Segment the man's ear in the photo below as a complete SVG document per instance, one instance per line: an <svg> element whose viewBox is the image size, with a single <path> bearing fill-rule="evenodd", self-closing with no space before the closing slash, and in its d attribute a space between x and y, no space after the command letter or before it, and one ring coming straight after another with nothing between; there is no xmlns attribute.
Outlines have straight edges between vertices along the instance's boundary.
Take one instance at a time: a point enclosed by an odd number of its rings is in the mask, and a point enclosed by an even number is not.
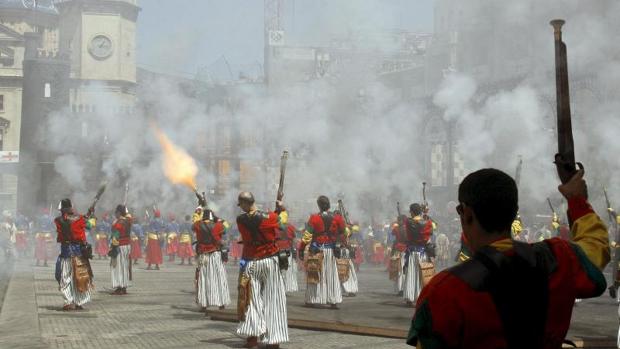
<svg viewBox="0 0 620 349"><path fill-rule="evenodd" d="M466 206L463 209L463 215L462 215L464 223L468 225L472 225L476 219L473 211L470 207Z"/></svg>

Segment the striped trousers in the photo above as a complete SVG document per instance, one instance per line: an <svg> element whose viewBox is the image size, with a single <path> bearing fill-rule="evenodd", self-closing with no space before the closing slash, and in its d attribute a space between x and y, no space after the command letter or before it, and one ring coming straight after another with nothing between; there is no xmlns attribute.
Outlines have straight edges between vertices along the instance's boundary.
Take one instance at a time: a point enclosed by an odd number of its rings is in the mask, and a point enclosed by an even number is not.
<svg viewBox="0 0 620 349"><path fill-rule="evenodd" d="M223 264L220 250L208 253L201 253L198 257L198 268L200 269L198 277L197 301L202 307L217 306L219 307L229 305L231 301L226 271Z"/></svg>
<svg viewBox="0 0 620 349"><path fill-rule="evenodd" d="M111 281L113 289L120 288L127 288L129 285L129 264L130 262L129 255L131 251L131 245L122 245L117 248L119 248L119 254L115 258L111 259L110 263L111 267Z"/></svg>
<svg viewBox="0 0 620 349"><path fill-rule="evenodd" d="M61 272L61 276L59 284L59 288L63 296L64 300L64 305L68 305L73 304L81 306L91 301L91 294L90 290L86 292L78 292L75 285L73 275L73 267L71 258L63 258L59 257L60 259Z"/></svg>
<svg viewBox="0 0 620 349"><path fill-rule="evenodd" d="M283 270L281 271L285 288L285 292L294 292L298 291L297 270L298 269L296 259L291 256L288 257L289 265L288 270Z"/></svg>
<svg viewBox="0 0 620 349"><path fill-rule="evenodd" d="M259 337L260 341L265 344L277 344L289 341L287 320L286 296L283 281L279 268L277 256L273 256L266 258L248 262L243 272L250 277L251 293L250 303L247 310L245 320L239 323L237 329L237 335L245 337Z"/></svg>
<svg viewBox="0 0 620 349"><path fill-rule="evenodd" d="M404 278L403 292L403 296L406 301L414 302L415 303L421 291L422 287L422 277L421 272L419 266L419 262L427 260L425 252L411 252L408 259L406 272Z"/></svg>
<svg viewBox="0 0 620 349"><path fill-rule="evenodd" d="M355 269L355 267L351 259L349 259L349 273L347 281L345 281L342 285L342 290L347 293L351 293L356 294L358 291L358 281Z"/></svg>
<svg viewBox="0 0 620 349"><path fill-rule="evenodd" d="M394 280L394 290L397 294L404 290L404 281L405 279L403 269L406 261L405 256L405 252L396 252L399 253L401 258L400 261L400 266L398 279Z"/></svg>
<svg viewBox="0 0 620 349"><path fill-rule="evenodd" d="M323 253L323 259L322 270L320 276L320 280L318 284L307 284L305 296L305 302L311 304L337 304L342 303L342 299L341 286L337 270L336 259L334 256L332 248L324 248L320 248Z"/></svg>

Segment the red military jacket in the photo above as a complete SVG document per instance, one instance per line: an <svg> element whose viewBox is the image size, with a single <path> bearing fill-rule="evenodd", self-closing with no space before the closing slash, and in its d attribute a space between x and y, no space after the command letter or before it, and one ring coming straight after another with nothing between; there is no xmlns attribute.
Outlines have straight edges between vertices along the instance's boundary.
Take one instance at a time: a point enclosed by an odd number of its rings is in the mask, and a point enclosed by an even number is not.
<svg viewBox="0 0 620 349"><path fill-rule="evenodd" d="M406 235L407 235L406 231L400 231L406 229L405 227L401 228L402 221L398 221L400 222L394 224L391 232L392 234L395 238L393 248L401 252L405 252L406 251L408 246L407 239Z"/></svg>
<svg viewBox="0 0 620 349"><path fill-rule="evenodd" d="M112 226L112 236L118 240L120 246L125 245L129 245L131 241L131 218L121 217L114 222Z"/></svg>
<svg viewBox="0 0 620 349"><path fill-rule="evenodd" d="M281 250L285 250L293 248L292 247L292 243L296 236L295 237L296 228L291 224L287 224L285 230L280 230L280 237L277 241L278 248Z"/></svg>
<svg viewBox="0 0 620 349"><path fill-rule="evenodd" d="M432 221L423 219L421 216L415 216L414 218L409 218L405 221L405 225L407 237L407 244L415 246L424 246L430 239L432 232L433 228Z"/></svg>
<svg viewBox="0 0 620 349"><path fill-rule="evenodd" d="M279 250L277 242L280 230L285 230L284 225L287 220L287 214L285 210L279 214L272 212L256 211L252 213L243 213L237 217L237 225L242 239L243 247L242 258L252 260L261 259L275 255Z"/></svg>
<svg viewBox="0 0 620 349"><path fill-rule="evenodd" d="M307 233L312 234L312 241L321 244L327 244L339 242L345 242L345 236L346 224L342 215L336 213L332 214L329 214L325 213L314 214L310 216L307 225ZM328 217L332 217L330 226L325 228L324 217L327 221Z"/></svg>
<svg viewBox="0 0 620 349"><path fill-rule="evenodd" d="M63 214L63 215L55 218L54 222L56 226L57 236L57 243L86 242L86 220L83 215Z"/></svg>
<svg viewBox="0 0 620 349"><path fill-rule="evenodd" d="M209 220L205 221L199 220L193 224L192 229L195 234L197 243L196 251L198 254L203 253L210 253L220 249L222 239L227 230L226 226L222 220L215 222Z"/></svg>
<svg viewBox="0 0 620 349"><path fill-rule="evenodd" d="M410 327L407 343L424 349L445 348L507 348L507 343L501 319L496 306L489 292L474 290L464 281L452 272L450 268L436 275L422 291L417 301L415 314ZM568 330L575 299L595 297L604 292L606 285L605 279L601 271L609 260L609 248L606 227L583 198L572 198L569 202L569 215L573 222L574 243L557 238L548 239L536 244L546 244L551 252L556 264L548 279L548 299L546 324L544 330L544 348L560 348ZM514 253L512 238L506 238L491 244L492 247L508 256ZM471 259L463 264L472 263Z"/></svg>

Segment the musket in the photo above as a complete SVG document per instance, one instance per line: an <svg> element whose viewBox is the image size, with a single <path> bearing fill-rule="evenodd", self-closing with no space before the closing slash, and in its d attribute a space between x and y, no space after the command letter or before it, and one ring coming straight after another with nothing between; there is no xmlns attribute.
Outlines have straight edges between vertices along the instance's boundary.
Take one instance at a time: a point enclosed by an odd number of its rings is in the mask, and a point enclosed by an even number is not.
<svg viewBox="0 0 620 349"><path fill-rule="evenodd" d="M126 181L125 186L124 198L123 205L126 206L128 201L129 184L128 181Z"/></svg>
<svg viewBox="0 0 620 349"><path fill-rule="evenodd" d="M426 208L428 208L428 203L426 197L426 182L421 183L423 184L422 192L423 198L423 206Z"/></svg>
<svg viewBox="0 0 620 349"><path fill-rule="evenodd" d="M90 218L94 213L95 207L98 202L105 191L106 189L107 183L103 183L98 190L93 202L89 208L88 210L87 217Z"/></svg>
<svg viewBox="0 0 620 349"><path fill-rule="evenodd" d="M276 201L277 202L281 201L284 195L284 184L286 168L288 156L288 151L284 150L281 157L280 166L280 174L277 194ZM276 209L278 205L276 202Z"/></svg>
<svg viewBox="0 0 620 349"><path fill-rule="evenodd" d="M610 264L612 269L611 270L612 284L608 287L609 293L611 298L617 299L618 277L618 267L620 256L620 252L617 247L613 249L613 258ZM610 222L610 226L615 227L612 238L617 244L619 240L619 227L616 221L615 214L613 210L607 193L606 188L604 188L604 193Z"/></svg>
<svg viewBox="0 0 620 349"><path fill-rule="evenodd" d="M198 200L198 205L204 209L208 209L208 205L205 192L201 192L203 193L201 195L194 187L193 191Z"/></svg>
<svg viewBox="0 0 620 349"><path fill-rule="evenodd" d="M604 194L606 202L610 224L615 225L616 221L616 218L614 214L614 211L611 205L606 188L604 188Z"/></svg>
<svg viewBox="0 0 620 349"><path fill-rule="evenodd" d="M557 118L558 152L555 156L555 164L560 179L563 184L568 182L574 176L577 171L577 167L582 170L584 165L575 162L574 145L571 120L570 101L566 44L562 40L562 27L566 21L559 19L555 19L549 23L554 27L555 49L556 96Z"/></svg>
<svg viewBox="0 0 620 349"><path fill-rule="evenodd" d="M547 201L551 211L554 216L556 216L556 212L549 198L547 198Z"/></svg>
<svg viewBox="0 0 620 349"><path fill-rule="evenodd" d="M125 210L127 210L128 195L129 189L129 184L127 180L125 183L125 189L123 206L125 206ZM131 258L129 261L129 265L128 272L129 280L131 281L133 280L132 265ZM131 234L131 231L128 233Z"/></svg>
<svg viewBox="0 0 620 349"><path fill-rule="evenodd" d="M404 226L405 222L404 219L401 223L401 217L402 217L400 208L400 204L401 203L397 202L397 219L399 230L399 231L401 238L404 238L406 236L404 231L405 227Z"/></svg>
<svg viewBox="0 0 620 349"><path fill-rule="evenodd" d="M95 207L97 203L98 202L105 191L107 185L108 184L104 182L100 187L97 192L93 201L93 202L89 208L87 213L86 218L89 219L94 215ZM89 276L90 276L91 280L94 279L94 275L90 263L89 258L93 255L90 252L91 256L86 256L84 251L86 250L84 248L82 251L82 258L87 267Z"/></svg>
<svg viewBox="0 0 620 349"><path fill-rule="evenodd" d="M342 199L339 199L338 202L338 206L341 213L344 219L347 226L351 225L349 218L348 213L345 208Z"/></svg>
<svg viewBox="0 0 620 349"><path fill-rule="evenodd" d="M518 159L519 159L516 170L515 177L515 181L517 185L517 187L519 186L521 174L523 161L522 160L522 156L520 155L519 154Z"/></svg>

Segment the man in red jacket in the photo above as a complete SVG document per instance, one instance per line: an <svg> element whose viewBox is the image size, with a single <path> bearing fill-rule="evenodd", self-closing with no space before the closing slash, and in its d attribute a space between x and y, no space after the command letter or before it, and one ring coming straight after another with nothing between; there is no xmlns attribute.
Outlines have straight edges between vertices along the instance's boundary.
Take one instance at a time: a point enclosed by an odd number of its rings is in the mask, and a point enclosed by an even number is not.
<svg viewBox="0 0 620 349"><path fill-rule="evenodd" d="M63 310L81 310L83 305L89 302L91 298L92 280L92 274L88 262L83 255L82 249L87 245L86 238L86 230L90 224L85 216L76 214L74 210L70 199L63 199L60 203L58 208L62 214L54 219L57 233L57 242L61 244L61 252L57 260L55 276L64 299L64 303ZM82 270L84 266L88 266L89 275L78 274L78 269ZM92 217L93 213L90 209L86 217Z"/></svg>
<svg viewBox="0 0 620 349"><path fill-rule="evenodd" d="M280 230L284 230L289 216L279 200L275 212L265 212L257 210L253 195L249 192L241 192L238 198L238 205L244 212L236 218L243 245L240 275L240 290L238 310L240 321L237 330L238 335L247 337L246 348L257 347L259 337L267 348L279 348L279 343L288 342L286 296L280 268L281 262L277 242Z"/></svg>
<svg viewBox="0 0 620 349"><path fill-rule="evenodd" d="M196 235L197 270L197 301L205 311L210 306L217 306L221 310L230 303L230 297L226 271L223 262L223 258L228 258L222 253L223 241L223 237L227 233L229 226L227 222L219 218L209 209L203 209L201 218L193 224L192 229Z"/></svg>
<svg viewBox="0 0 620 349"><path fill-rule="evenodd" d="M428 262L430 257L427 252L427 245L432 234L432 221L425 219L423 215L423 210L421 205L417 203L410 204L410 217L403 221L405 234L405 242L407 246L405 254L404 270L403 275L403 296L408 306L413 306L421 292L423 280L420 263Z"/></svg>
<svg viewBox="0 0 620 349"><path fill-rule="evenodd" d="M467 176L459 186L459 203L457 207L463 231L473 254L470 259L435 276L424 289L417 302L416 311L409 332L407 343L424 349L443 348L560 348L568 330L575 299L600 296L607 285L601 271L609 261L609 245L606 228L587 201L587 191L582 169L568 182L558 189L568 201L568 216L572 224L573 242L555 238L532 244L515 241L511 238L511 225L518 211L518 193L516 183L510 176L496 169L482 169Z"/></svg>
<svg viewBox="0 0 620 349"><path fill-rule="evenodd" d="M113 290L112 295L122 295L127 294L127 289L131 276L130 267L131 269L131 261L129 257L131 250L131 228L132 224L131 217L127 209L124 205L117 205L115 212L116 221L112 224L111 233L111 247L110 252L111 260L110 264L111 270L111 281Z"/></svg>
<svg viewBox="0 0 620 349"><path fill-rule="evenodd" d="M308 277L305 298L306 305L311 306L318 304L330 304L332 308L337 308L337 304L342 303L342 295L341 286L338 274L336 258L339 258L339 249L340 245L345 243L346 224L344 218L338 213L329 212L330 206L330 200L325 196L319 196L317 202L320 212L316 214L312 214L309 218L300 249L300 255L303 256L306 245L309 245L309 257L322 259L318 273L318 280ZM306 272L312 273L312 270Z"/></svg>

